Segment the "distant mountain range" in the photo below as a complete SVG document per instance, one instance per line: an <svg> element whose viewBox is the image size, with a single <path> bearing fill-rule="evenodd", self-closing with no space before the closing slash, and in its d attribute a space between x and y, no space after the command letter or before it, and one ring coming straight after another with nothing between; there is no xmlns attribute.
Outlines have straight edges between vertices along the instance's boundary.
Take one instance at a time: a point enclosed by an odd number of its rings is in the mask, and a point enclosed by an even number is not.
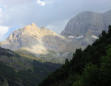
<svg viewBox="0 0 111 86"><path fill-rule="evenodd" d="M4 41L0 43L0 46L3 48L9 49L14 51L24 56L25 55L29 56L29 58L32 57L31 59L48 62L60 63L64 63L64 62L66 58L70 59L77 48L81 48L84 49L87 45L91 44L97 39L98 39L99 34L104 30L107 30L108 25L110 25L111 23L111 11L110 11L103 13L85 12L79 14L70 20L63 31L62 31L61 35L54 32L44 27L42 27L40 28L33 23L15 31Z"/></svg>
<svg viewBox="0 0 111 86"><path fill-rule="evenodd" d="M72 39L75 43L75 41L79 43L80 45L80 47L84 47L88 45L93 43L95 39L98 39L99 34L104 30L106 31L108 27L111 23L111 10L109 11L108 11L104 13L87 12L83 12L79 14L71 19L69 21L65 28L62 32L61 34L66 37Z"/></svg>

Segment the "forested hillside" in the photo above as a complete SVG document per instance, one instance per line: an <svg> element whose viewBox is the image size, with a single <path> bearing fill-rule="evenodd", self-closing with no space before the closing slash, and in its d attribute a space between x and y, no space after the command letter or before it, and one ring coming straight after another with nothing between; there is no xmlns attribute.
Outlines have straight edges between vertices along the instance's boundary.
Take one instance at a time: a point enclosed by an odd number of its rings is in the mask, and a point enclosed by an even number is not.
<svg viewBox="0 0 111 86"><path fill-rule="evenodd" d="M49 74L54 71L59 67L61 66L59 64L45 63L40 62L35 60L27 59L27 57L19 56L21 55L17 54L14 52L7 49L0 48L0 86L38 86L38 82L39 83Z"/></svg>
<svg viewBox="0 0 111 86"><path fill-rule="evenodd" d="M96 40L93 44L88 46L85 50L77 49L74 55L73 54L73 59L70 61L66 60L65 66L64 64L60 69L59 69L49 76L48 75L47 79L42 82L39 86L111 86L111 26L109 26L109 28L108 32L103 31L101 35L100 35L98 40Z"/></svg>

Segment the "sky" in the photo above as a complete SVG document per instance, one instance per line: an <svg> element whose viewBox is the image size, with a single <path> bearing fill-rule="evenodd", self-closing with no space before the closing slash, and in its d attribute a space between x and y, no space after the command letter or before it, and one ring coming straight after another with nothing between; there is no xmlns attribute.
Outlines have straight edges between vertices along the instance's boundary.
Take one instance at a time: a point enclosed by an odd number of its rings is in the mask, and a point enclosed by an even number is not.
<svg viewBox="0 0 111 86"><path fill-rule="evenodd" d="M104 12L110 10L111 8L111 0L0 0L0 41L5 39L8 35L16 29L20 28L33 23L37 24L37 26L41 27L43 26L48 28L58 33L60 33L62 31L69 20L70 19L74 16L81 12L88 11L100 12Z"/></svg>

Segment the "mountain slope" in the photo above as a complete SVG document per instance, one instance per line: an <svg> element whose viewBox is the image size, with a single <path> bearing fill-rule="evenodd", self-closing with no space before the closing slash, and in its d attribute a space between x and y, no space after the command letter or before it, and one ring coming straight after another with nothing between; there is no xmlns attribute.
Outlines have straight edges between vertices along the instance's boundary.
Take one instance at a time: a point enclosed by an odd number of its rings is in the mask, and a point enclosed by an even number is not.
<svg viewBox="0 0 111 86"><path fill-rule="evenodd" d="M111 54L111 26L109 26L109 29L107 34L104 30L100 36L100 38L94 42L91 46L88 46L83 52L81 49L77 49L74 55L72 60L69 62L67 59L65 64L59 69L56 71L40 84L39 86L107 86L111 86Z"/></svg>
<svg viewBox="0 0 111 86"><path fill-rule="evenodd" d="M25 57L18 54L10 50L2 48L0 48L0 86L37 86L38 84L39 83L49 74L61 66L62 65L57 64L47 63L43 63L35 60L29 59L25 56Z"/></svg>
<svg viewBox="0 0 111 86"><path fill-rule="evenodd" d="M58 34L45 28L40 28L35 25L36 24L33 24L29 25L21 29L17 30L10 35L6 41L2 42L1 43L1 47L8 49L10 49L14 51L17 51L28 54L28 53L34 55L35 57L42 58L47 60L50 59L50 60L59 59L59 60L62 59L64 60L67 56L68 52L72 52L74 49L74 47L71 41L65 38L65 37Z"/></svg>
<svg viewBox="0 0 111 86"><path fill-rule="evenodd" d="M62 32L61 34L64 36L67 36L65 37L70 38L75 41L79 44L81 44L79 45L85 47L90 44L91 44L97 39L98 39L99 34L104 30L107 31L108 26L111 24L111 11L110 11L103 13L87 12L83 12L79 14L71 19L69 21L65 28ZM78 40L79 38L79 42Z"/></svg>

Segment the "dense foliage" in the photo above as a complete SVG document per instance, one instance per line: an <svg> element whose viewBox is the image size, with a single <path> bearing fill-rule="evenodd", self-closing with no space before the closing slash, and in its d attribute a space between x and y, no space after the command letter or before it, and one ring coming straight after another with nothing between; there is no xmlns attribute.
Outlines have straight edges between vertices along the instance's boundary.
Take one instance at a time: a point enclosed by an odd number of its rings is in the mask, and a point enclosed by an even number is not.
<svg viewBox="0 0 111 86"><path fill-rule="evenodd" d="M38 86L38 82L39 83L46 77L47 77L48 74L54 71L59 67L61 66L58 64L47 63L43 63L33 60L32 60L22 57L15 53L7 49L0 48L0 86Z"/></svg>
<svg viewBox="0 0 111 86"><path fill-rule="evenodd" d="M85 50L77 49L74 55L73 54L73 59L70 61L66 60L65 66L64 64L60 69L59 69L49 76L48 75L47 79L42 82L39 86L111 86L111 26L109 26L109 30L107 32L103 31L101 35L100 35L98 40L96 40L93 44L88 46Z"/></svg>

